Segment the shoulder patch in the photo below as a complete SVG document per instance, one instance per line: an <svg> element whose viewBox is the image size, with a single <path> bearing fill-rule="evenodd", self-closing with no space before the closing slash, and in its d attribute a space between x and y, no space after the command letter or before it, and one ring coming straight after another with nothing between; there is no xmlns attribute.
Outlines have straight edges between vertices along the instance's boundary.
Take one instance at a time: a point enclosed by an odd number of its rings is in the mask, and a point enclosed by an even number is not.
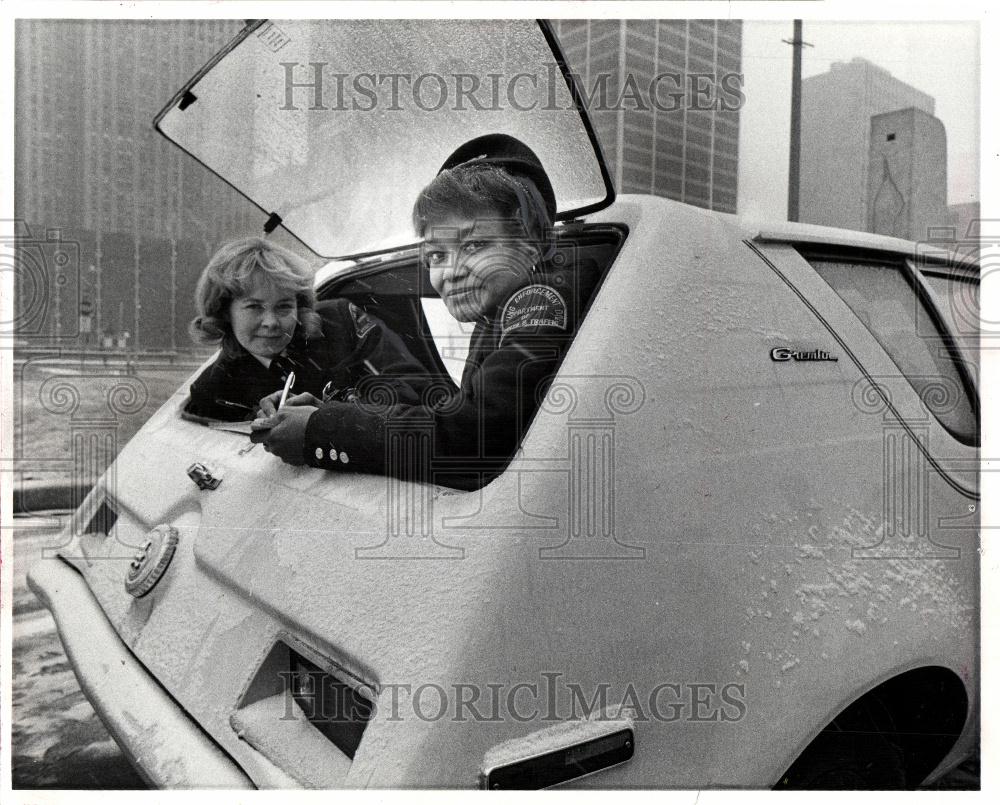
<svg viewBox="0 0 1000 805"><path fill-rule="evenodd" d="M512 295L504 307L500 317L501 331L501 339L512 331L540 327L554 327L566 330L567 322L567 310L565 301L559 292L547 285L535 284L521 289Z"/></svg>
<svg viewBox="0 0 1000 805"><path fill-rule="evenodd" d="M375 321L368 316L364 311L352 303L350 303L348 308L354 323L355 331L356 335L359 340L364 338L376 325Z"/></svg>

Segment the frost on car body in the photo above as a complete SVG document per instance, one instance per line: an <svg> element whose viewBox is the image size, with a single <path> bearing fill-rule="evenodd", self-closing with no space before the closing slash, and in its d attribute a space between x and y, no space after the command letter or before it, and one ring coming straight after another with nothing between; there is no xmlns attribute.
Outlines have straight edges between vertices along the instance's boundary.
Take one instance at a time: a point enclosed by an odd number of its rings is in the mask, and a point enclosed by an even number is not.
<svg viewBox="0 0 1000 805"><path fill-rule="evenodd" d="M959 761L976 740L978 700L978 395L970 372L955 368L948 403L969 408L957 426L919 377L910 377L852 304L812 264L819 258L901 272L935 329L922 335L956 359L956 340L912 260L913 245L878 236L793 225L774 230L651 196L614 196L597 149L585 185L607 190L603 203L568 189L565 198L587 201L558 228L560 247L600 265L585 319L514 459L500 478L473 492L283 465L239 436L181 418L186 388L180 389L127 446L75 516L61 561L81 573L93 596L88 611L106 621L155 682L256 786L470 787L549 758L566 766L569 785L604 787L765 787L815 778L798 774L828 724L842 718L907 737L897 779L911 786ZM441 345L430 343L417 295L432 299L411 244L393 244L363 227L350 235L384 254L360 257L319 286L319 295L342 295L384 318L443 372ZM178 530L177 550L159 584L144 598L129 597L122 583L136 547L160 523ZM221 148L220 173L235 153L204 135L215 124L208 113L181 143L206 160ZM520 54L542 52L545 29L519 23L505 41ZM304 174L293 170L288 188L250 178L247 193L271 210ZM217 66L236 82L254 61L238 47ZM198 490L185 473L197 461L223 481L215 490ZM294 22L289 31L324 26L311 41L335 44L336 24ZM134 757L144 745L144 736L124 727L116 736ZM334 720L317 703L320 692L351 707ZM189 108L206 115L225 80ZM34 581L58 613L58 583ZM574 147L590 141L588 128L573 118ZM310 214L298 219L300 237L319 220ZM561 139L548 132L539 141L555 151ZM395 24L406 36L421 23Z"/></svg>

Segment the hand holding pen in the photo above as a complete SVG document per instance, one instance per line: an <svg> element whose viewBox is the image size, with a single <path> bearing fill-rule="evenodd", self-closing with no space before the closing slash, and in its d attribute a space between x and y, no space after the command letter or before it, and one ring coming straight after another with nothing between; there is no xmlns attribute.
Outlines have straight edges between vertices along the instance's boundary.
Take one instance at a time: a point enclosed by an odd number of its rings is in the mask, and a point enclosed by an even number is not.
<svg viewBox="0 0 1000 805"><path fill-rule="evenodd" d="M277 391L261 399L259 405L258 418L266 419L276 414L279 409L303 406L320 407L323 402L311 393L307 392L289 396L290 386L279 392Z"/></svg>
<svg viewBox="0 0 1000 805"><path fill-rule="evenodd" d="M290 464L304 465L305 434L309 418L325 403L310 393L304 393L291 397L287 396L292 384L286 382L286 388L262 399L260 405L260 416L252 424L251 442L263 444L266 450ZM347 402L358 399L356 391L352 388L341 392ZM377 376L381 373L369 360L363 363L370 374ZM328 383L324 391L324 398L333 394L332 384Z"/></svg>
<svg viewBox="0 0 1000 805"><path fill-rule="evenodd" d="M278 456L287 463L295 465L304 464L303 448L306 425L310 416L318 407L312 403L320 402L311 394L302 394L289 398L289 392L295 376L291 376L280 394L276 393L264 398L261 402L261 412L263 416L252 422L251 442L263 444L266 451Z"/></svg>

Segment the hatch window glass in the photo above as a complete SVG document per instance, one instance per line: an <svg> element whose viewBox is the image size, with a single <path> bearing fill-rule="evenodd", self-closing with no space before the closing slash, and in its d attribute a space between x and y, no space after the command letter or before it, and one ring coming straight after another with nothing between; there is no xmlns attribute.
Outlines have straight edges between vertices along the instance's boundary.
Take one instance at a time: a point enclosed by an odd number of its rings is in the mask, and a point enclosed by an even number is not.
<svg viewBox="0 0 1000 805"><path fill-rule="evenodd" d="M318 255L330 257L391 250L414 241L411 218L413 201L459 145L487 133L509 133L536 152L552 182L561 218L609 203L614 196L597 147L556 61L542 25L534 20L450 20L287 20L266 22L246 32L206 73L193 80L156 119L157 129L265 210L280 217L282 224Z"/></svg>
<svg viewBox="0 0 1000 805"><path fill-rule="evenodd" d="M936 318L916 291L913 279L908 276L909 269L902 260L897 261L803 254L806 258L865 325L907 379L928 409L950 433L965 444L975 444L978 436L978 418L968 383L959 368L960 358L944 334Z"/></svg>

